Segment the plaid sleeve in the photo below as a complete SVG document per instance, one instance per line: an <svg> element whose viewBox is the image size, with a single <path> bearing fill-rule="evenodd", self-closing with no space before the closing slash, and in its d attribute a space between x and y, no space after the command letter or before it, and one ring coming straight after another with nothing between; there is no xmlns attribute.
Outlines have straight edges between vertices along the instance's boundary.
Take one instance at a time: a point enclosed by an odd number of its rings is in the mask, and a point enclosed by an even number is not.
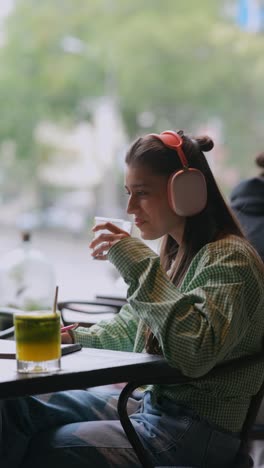
<svg viewBox="0 0 264 468"><path fill-rule="evenodd" d="M193 260L180 288L175 287L170 281L160 265L158 256L137 239L127 238L111 247L109 254L109 258L115 265L129 286L128 293L128 301L135 315L149 326L158 339L164 354L170 364L180 369L186 375L197 377L205 374L219 362L226 358L228 354L239 342L248 329L249 324L258 308L261 292L260 278L256 275L256 269L252 268L252 258L241 240L221 241L210 244L202 249Z"/></svg>
<svg viewBox="0 0 264 468"><path fill-rule="evenodd" d="M79 342L85 347L90 347L123 351L133 351L134 344L138 323L137 317L133 314L131 314L131 306L127 303L114 318L108 321L102 321L97 324L90 327L79 327L71 332L72 335L75 342Z"/></svg>

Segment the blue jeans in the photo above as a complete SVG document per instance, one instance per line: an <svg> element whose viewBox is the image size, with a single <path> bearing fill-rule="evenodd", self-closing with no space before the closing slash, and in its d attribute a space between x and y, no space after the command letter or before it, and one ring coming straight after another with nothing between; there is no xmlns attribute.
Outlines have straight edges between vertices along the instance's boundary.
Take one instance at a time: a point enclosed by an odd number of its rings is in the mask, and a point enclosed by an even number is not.
<svg viewBox="0 0 264 468"><path fill-rule="evenodd" d="M137 468L141 466L120 424L116 407L120 390L102 388L62 392L33 397L28 397L2 401L1 413L2 429L0 447L0 468L54 468L60 466L64 468L104 468L108 467ZM150 392L143 394L138 392L129 401L129 409L132 421L145 446L152 457L154 466L177 466L219 468L231 466L239 446L239 439L231 434L218 429L189 409L162 397L155 406L151 402Z"/></svg>

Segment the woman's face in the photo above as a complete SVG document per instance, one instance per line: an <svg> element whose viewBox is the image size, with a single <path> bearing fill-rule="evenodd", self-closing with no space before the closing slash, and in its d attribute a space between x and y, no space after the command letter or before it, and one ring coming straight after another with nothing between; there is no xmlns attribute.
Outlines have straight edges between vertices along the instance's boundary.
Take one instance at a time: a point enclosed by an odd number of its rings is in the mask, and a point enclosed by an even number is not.
<svg viewBox="0 0 264 468"><path fill-rule="evenodd" d="M182 239L185 222L185 218L179 216L173 212L168 203L167 188L167 177L162 175L157 175L152 172L145 166L127 166L125 178L125 186L129 196L127 208L127 213L134 215L134 220L135 224L140 230L142 238L148 240L158 239L166 234L170 234L180 245Z"/></svg>

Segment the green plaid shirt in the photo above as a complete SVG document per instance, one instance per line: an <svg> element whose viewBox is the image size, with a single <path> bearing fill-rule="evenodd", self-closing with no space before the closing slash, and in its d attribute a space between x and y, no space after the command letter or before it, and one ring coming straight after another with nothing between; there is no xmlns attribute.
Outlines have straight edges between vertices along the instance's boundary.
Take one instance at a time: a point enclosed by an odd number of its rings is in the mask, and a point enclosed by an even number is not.
<svg viewBox="0 0 264 468"><path fill-rule="evenodd" d="M109 252L109 259L116 267L128 285L128 302L111 321L103 321L89 328L80 327L73 331L74 340L81 342L85 347L93 347L127 351L144 352L146 325L150 328L158 339L164 354L170 365L179 369L187 376L199 377L205 374L220 362L261 351L264 329L264 267L255 258L250 247L241 239L232 235L225 239L211 243L203 247L194 258L180 287L175 287L161 267L159 256L138 239L126 238L113 246ZM259 388L264 376L264 366L258 365L246 370L242 370L223 376L197 381L184 385L156 385L151 388L154 398L162 395L193 408L201 416L229 431L240 431L252 396Z"/></svg>

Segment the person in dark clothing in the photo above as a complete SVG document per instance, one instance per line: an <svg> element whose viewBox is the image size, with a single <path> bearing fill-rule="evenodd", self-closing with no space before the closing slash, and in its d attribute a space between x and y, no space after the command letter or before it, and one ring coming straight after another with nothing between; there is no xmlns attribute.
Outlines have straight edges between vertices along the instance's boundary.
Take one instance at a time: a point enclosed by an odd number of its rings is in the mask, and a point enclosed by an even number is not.
<svg viewBox="0 0 264 468"><path fill-rule="evenodd" d="M244 180L237 185L233 190L230 197L231 206L241 225L247 238L256 249L263 261L264 261L264 151L256 157L255 162L261 169L259 176Z"/></svg>

